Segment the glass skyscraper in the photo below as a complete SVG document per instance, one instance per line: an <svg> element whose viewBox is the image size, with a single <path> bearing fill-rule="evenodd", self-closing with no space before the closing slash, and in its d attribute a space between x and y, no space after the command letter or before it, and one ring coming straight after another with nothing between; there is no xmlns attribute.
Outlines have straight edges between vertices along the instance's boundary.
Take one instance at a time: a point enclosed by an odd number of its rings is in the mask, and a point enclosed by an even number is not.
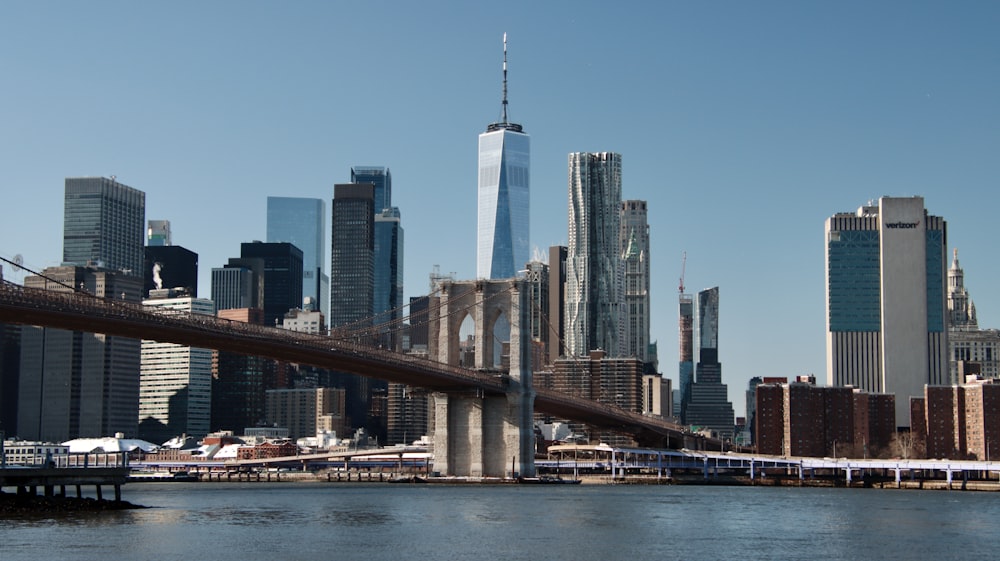
<svg viewBox="0 0 1000 561"><path fill-rule="evenodd" d="M623 327L620 316L624 298L622 283L622 254L620 241L621 199L621 155L609 152L596 153L573 153L569 155L569 236L566 262L565 323L565 356L586 357L591 350L603 349L611 359L620 357L622 351Z"/></svg>
<svg viewBox="0 0 1000 561"><path fill-rule="evenodd" d="M874 205L861 206L855 213L839 213L826 220L827 382L829 386L850 386L874 393L890 393L895 395L897 427L910 426L910 397L924 396L924 385L950 384L948 363L946 222L940 217L927 215L922 197L895 198L883 197Z"/></svg>
<svg viewBox="0 0 1000 561"><path fill-rule="evenodd" d="M330 327L334 337L340 337L337 327L343 327L349 332L371 327L374 304L375 270L375 228L374 189L371 183L356 184L338 184L334 186L334 197L332 203L331 304ZM387 382L351 374L334 372L333 384L346 390L346 412L352 428L363 427L384 441L386 428L372 407L384 397L387 390ZM365 342L375 341L376 337L365 337Z"/></svg>
<svg viewBox="0 0 1000 561"><path fill-rule="evenodd" d="M404 272L403 265L404 240L400 209L392 205L392 178L389 168L376 166L354 166L351 170L351 184L371 184L373 188L374 232L374 285L372 314L377 324L399 319L402 313ZM379 343L387 347L398 348L401 342L397 337L386 336Z"/></svg>
<svg viewBox="0 0 1000 561"><path fill-rule="evenodd" d="M321 199L285 197L267 197L267 242L286 242L291 243L300 249L303 255L303 267L302 296L312 298L315 309L323 312L325 317L329 318L329 278L325 271L326 252L325 248L326 230L326 221L325 202Z"/></svg>
<svg viewBox="0 0 1000 561"><path fill-rule="evenodd" d="M509 122L507 114L506 39L504 35L504 49L502 117L500 121L490 124L485 132L479 135L478 164L478 223L477 246L477 278L497 279L512 278L530 260L529 233L530 199L529 195L530 137L524 133L521 125Z"/></svg>
<svg viewBox="0 0 1000 561"><path fill-rule="evenodd" d="M370 183L374 186L373 199L375 213L378 214L383 210L392 206L392 180L390 171L387 167L371 166L354 166L351 170L351 183Z"/></svg>
<svg viewBox="0 0 1000 561"><path fill-rule="evenodd" d="M715 287L698 292L697 307L695 313L695 340L698 360L695 373L695 381L690 384L689 399L684 412L684 422L701 430L709 430L714 436L724 439L733 439L735 431L735 419L732 404L728 400L728 388L722 381L721 364L719 360L719 287Z"/></svg>
<svg viewBox="0 0 1000 561"><path fill-rule="evenodd" d="M241 244L241 260L256 258L264 260L263 281L263 301L260 305L264 312L265 326L280 326L285 314L291 309L300 307L302 303L303 252L293 244L284 242L266 243L256 242Z"/></svg>
<svg viewBox="0 0 1000 561"><path fill-rule="evenodd" d="M399 319L402 315L403 297L404 234L398 207L385 208L374 216L374 255L375 259L374 276L374 313L379 324ZM380 344L388 348L400 350L401 339L387 332Z"/></svg>
<svg viewBox="0 0 1000 561"><path fill-rule="evenodd" d="M142 276L144 256L145 212L145 193L117 182L115 178L91 177L65 178L63 264L84 266L91 265L136 276Z"/></svg>

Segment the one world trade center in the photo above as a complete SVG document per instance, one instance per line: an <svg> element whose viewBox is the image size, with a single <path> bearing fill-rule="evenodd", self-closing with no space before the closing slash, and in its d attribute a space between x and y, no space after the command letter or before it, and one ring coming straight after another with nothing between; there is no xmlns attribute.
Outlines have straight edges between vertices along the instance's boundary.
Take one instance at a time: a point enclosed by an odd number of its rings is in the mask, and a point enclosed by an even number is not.
<svg viewBox="0 0 1000 561"><path fill-rule="evenodd" d="M521 125L509 122L507 111L507 75L506 34L504 34L504 48L502 114L500 121L489 125L486 132L479 135L477 267L477 278L494 279L514 278L529 260L529 189L530 137L524 133Z"/></svg>

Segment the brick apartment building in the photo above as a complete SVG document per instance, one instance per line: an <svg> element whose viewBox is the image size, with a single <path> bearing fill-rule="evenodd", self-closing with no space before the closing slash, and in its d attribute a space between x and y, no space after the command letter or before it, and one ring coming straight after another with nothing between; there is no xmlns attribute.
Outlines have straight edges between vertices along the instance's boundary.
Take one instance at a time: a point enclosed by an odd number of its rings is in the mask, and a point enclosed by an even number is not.
<svg viewBox="0 0 1000 561"><path fill-rule="evenodd" d="M925 457L935 458L987 460L1000 454L1000 383L993 381L974 380L966 384L951 386L926 386L923 398L911 399L911 425L914 438L925 447Z"/></svg>
<svg viewBox="0 0 1000 561"><path fill-rule="evenodd" d="M823 457L834 455L868 456L888 446L895 430L894 396L870 394L848 387L818 387L801 376L798 381L790 383L767 383L756 386L755 441L759 453L777 455Z"/></svg>

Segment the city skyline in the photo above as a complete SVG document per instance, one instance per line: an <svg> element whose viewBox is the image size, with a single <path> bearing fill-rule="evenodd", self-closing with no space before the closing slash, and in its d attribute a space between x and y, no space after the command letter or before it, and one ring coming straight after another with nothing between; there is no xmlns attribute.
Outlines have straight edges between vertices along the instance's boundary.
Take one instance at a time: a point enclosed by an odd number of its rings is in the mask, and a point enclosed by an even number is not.
<svg viewBox="0 0 1000 561"><path fill-rule="evenodd" d="M197 18L157 5L122 10L112 3L4 6L0 29L9 88L0 93L5 125L0 131L8 187L0 200L8 211L0 226L0 256L22 255L26 266L38 270L61 264L62 186L67 176L113 176L146 192L147 219L170 219L174 243L199 254L201 298L208 296L211 268L221 268L243 242L264 238L268 195L333 199L333 184L356 162L376 162L393 168L394 202L406 215L406 298L423 294L434 265L465 280L476 276L476 136L498 109L497 56L504 31L509 34L511 121L531 124L531 248L566 244L566 155L579 150L612 151L623 155L622 198L649 201L652 341L658 342L660 371L676 381L677 287L683 251L688 254L685 283L692 292L718 284L725 292L726 381L733 404L738 405L750 376L824 375L823 221L881 196L923 196L928 211L949 221L948 252L958 247L982 328L1000 327L1000 296L986 284L1000 272L990 244L1000 111L996 106L999 7L987 4L958 9L933 3L805 5L665 4L614 11L512 2L500 15L485 6L453 6L446 17L421 7L299 5L292 9L222 3L205 7ZM376 44L340 21L380 21L383 40ZM358 88L348 78L377 69L390 87ZM116 41L79 41L84 29L115 28ZM19 280L24 276L4 267L5 276Z"/></svg>

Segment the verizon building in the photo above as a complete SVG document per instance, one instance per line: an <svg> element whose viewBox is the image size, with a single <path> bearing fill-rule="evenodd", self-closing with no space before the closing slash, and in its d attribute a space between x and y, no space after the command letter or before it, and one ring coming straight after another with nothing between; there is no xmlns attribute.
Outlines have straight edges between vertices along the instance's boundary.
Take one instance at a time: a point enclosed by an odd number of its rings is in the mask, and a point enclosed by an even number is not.
<svg viewBox="0 0 1000 561"><path fill-rule="evenodd" d="M895 394L897 427L909 426L909 398L922 396L925 384L937 385L950 383L948 372L946 305L947 286L946 263L946 224L943 218L927 215L922 197L900 198L882 197L876 206L863 206L854 213L839 213L826 220L826 263L827 383L831 386L851 386L873 393Z"/></svg>

